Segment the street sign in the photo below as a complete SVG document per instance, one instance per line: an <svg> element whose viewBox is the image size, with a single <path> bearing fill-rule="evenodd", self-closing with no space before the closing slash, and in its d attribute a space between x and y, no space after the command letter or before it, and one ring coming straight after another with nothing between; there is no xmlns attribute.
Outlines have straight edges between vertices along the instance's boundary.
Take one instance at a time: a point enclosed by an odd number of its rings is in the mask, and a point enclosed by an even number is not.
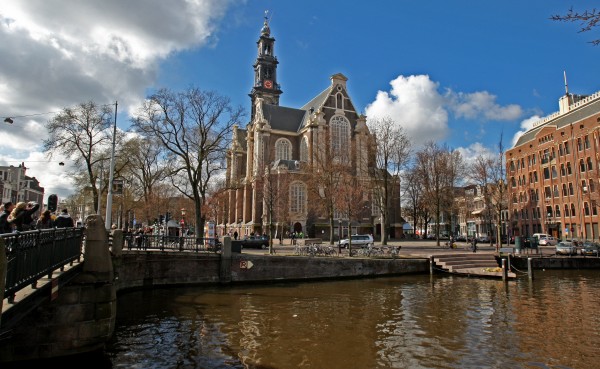
<svg viewBox="0 0 600 369"><path fill-rule="evenodd" d="M251 269L253 267L253 263L252 262L248 260L249 261L240 261L240 269Z"/></svg>

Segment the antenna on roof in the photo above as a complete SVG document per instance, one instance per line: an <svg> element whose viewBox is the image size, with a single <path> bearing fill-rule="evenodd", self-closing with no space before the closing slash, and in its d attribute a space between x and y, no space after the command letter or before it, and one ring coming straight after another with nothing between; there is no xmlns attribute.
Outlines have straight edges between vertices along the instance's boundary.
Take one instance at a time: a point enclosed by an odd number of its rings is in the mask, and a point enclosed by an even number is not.
<svg viewBox="0 0 600 369"><path fill-rule="evenodd" d="M566 70L563 71L564 75L564 79L565 89L565 94L567 95L569 94L568 89L568 85L567 81Z"/></svg>

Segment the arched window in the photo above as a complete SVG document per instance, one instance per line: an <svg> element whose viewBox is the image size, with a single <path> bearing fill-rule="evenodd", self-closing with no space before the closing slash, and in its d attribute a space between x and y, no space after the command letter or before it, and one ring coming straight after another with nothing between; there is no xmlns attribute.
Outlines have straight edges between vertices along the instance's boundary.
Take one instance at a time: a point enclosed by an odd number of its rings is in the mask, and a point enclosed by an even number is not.
<svg viewBox="0 0 600 369"><path fill-rule="evenodd" d="M342 157L347 157L349 153L350 131L350 123L345 117L338 115L332 117L330 124L332 145L332 149L334 156L341 158Z"/></svg>
<svg viewBox="0 0 600 369"><path fill-rule="evenodd" d="M567 187L567 185L566 184L562 184L562 190L563 196L566 196L564 197L568 196Z"/></svg>
<svg viewBox="0 0 600 369"><path fill-rule="evenodd" d="M308 162L308 141L307 137L303 137L301 141L300 148L300 161L304 162Z"/></svg>
<svg viewBox="0 0 600 369"><path fill-rule="evenodd" d="M571 217L575 217L575 207L573 203L571 205Z"/></svg>
<svg viewBox="0 0 600 369"><path fill-rule="evenodd" d="M291 145L290 141L284 138L281 138L276 141L275 146L275 160L291 160Z"/></svg>
<svg viewBox="0 0 600 369"><path fill-rule="evenodd" d="M298 214L306 214L306 204L307 198L306 194L307 192L305 183L300 182L293 182L290 187L290 212Z"/></svg>
<svg viewBox="0 0 600 369"><path fill-rule="evenodd" d="M512 187L516 187L516 182L514 177L511 177L511 183ZM520 184L520 178L519 180L519 186Z"/></svg>
<svg viewBox="0 0 600 369"><path fill-rule="evenodd" d="M336 108L339 109L343 110L344 108L344 98L342 93L340 92L339 91L336 95Z"/></svg>
<svg viewBox="0 0 600 369"><path fill-rule="evenodd" d="M589 204L588 202L584 202L584 210L585 216L589 216L590 215L590 211Z"/></svg>
<svg viewBox="0 0 600 369"><path fill-rule="evenodd" d="M569 217L570 215L569 209L569 205L568 204L564 204L564 215L565 217Z"/></svg>

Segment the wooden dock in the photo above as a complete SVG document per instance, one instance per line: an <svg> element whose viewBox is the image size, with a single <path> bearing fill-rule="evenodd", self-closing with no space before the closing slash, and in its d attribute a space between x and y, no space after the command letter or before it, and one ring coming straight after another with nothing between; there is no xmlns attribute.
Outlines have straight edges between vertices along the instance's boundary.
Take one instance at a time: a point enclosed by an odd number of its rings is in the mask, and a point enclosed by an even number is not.
<svg viewBox="0 0 600 369"><path fill-rule="evenodd" d="M432 255L432 259L435 267L449 273L461 275L477 277L502 278L502 271L494 254L488 253L465 253L461 254L450 254ZM510 279L516 278L516 274L508 271L507 276Z"/></svg>

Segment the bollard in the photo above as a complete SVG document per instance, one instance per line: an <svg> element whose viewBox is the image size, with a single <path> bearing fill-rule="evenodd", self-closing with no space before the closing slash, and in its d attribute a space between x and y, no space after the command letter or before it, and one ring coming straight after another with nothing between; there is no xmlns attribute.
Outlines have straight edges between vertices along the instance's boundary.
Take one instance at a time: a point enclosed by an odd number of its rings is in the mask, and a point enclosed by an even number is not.
<svg viewBox="0 0 600 369"><path fill-rule="evenodd" d="M508 274L507 261L506 259L502 259L501 264L502 262L502 278L505 283L508 282Z"/></svg>
<svg viewBox="0 0 600 369"><path fill-rule="evenodd" d="M507 267L509 271L511 268L511 255L512 254L508 253L507 258Z"/></svg>
<svg viewBox="0 0 600 369"><path fill-rule="evenodd" d="M119 229L111 230L112 234L112 247L111 251L113 256L119 258L122 256L122 251L124 242L123 231Z"/></svg>
<svg viewBox="0 0 600 369"><path fill-rule="evenodd" d="M433 275L434 273L434 266L433 268L434 262L434 257L432 254L430 257L430 275Z"/></svg>
<svg viewBox="0 0 600 369"><path fill-rule="evenodd" d="M528 274L528 278L531 280L533 280L534 276L533 276L532 259L530 258L527 259Z"/></svg>

